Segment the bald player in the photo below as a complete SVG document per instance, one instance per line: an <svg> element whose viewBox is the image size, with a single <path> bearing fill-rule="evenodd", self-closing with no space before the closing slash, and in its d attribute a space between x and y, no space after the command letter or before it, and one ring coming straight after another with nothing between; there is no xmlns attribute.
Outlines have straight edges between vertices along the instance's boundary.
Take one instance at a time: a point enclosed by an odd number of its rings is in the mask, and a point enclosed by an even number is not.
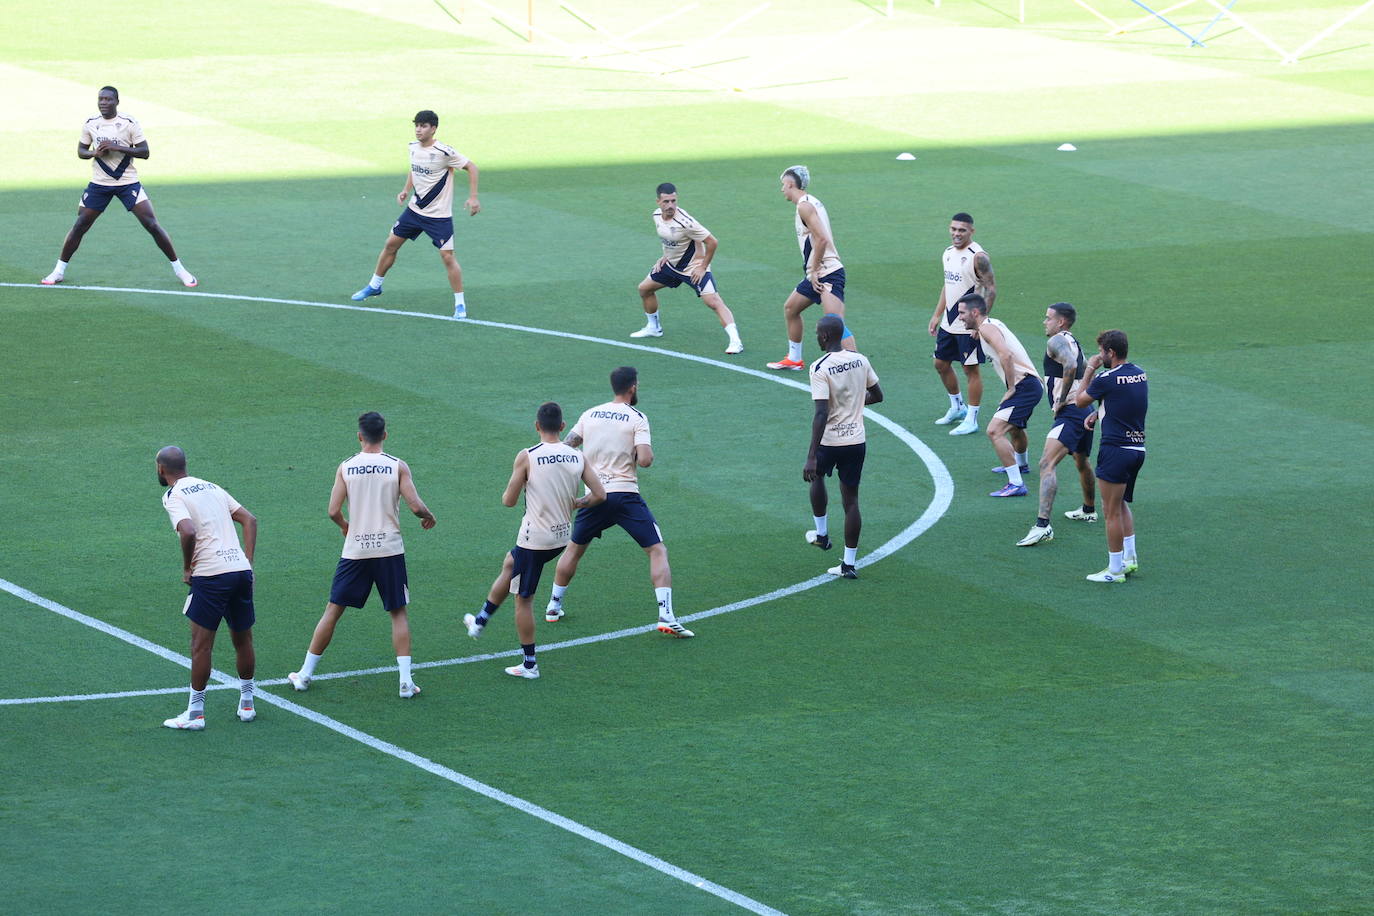
<svg viewBox="0 0 1374 916"><path fill-rule="evenodd" d="M417 239L422 233L429 237L444 263L454 297L454 319L467 317L461 268L454 253L453 200L452 174L455 169L467 171L469 188L464 210L474 217L481 209L478 199L478 168L470 159L435 138L439 121L437 114L430 110L421 110L414 117L414 141L409 144L410 169L403 189L397 196L397 202L405 208L391 230L378 259L374 275L368 283L351 297L354 302L381 295L384 277L394 263L398 252L405 241Z"/></svg>
<svg viewBox="0 0 1374 916"><path fill-rule="evenodd" d="M646 319L646 326L630 334L631 338L661 337L663 333L656 291L666 288L676 288L685 282L716 315L728 337L726 353L731 355L741 353L743 348L733 314L721 297L709 268L718 247L717 239L699 222L678 206L678 193L674 184L666 182L657 186L657 208L651 215L664 253L638 287Z"/></svg>
<svg viewBox="0 0 1374 916"><path fill-rule="evenodd" d="M866 452L866 438L863 415L864 406L884 400L878 378L866 357L855 351L843 351L844 322L838 315L826 315L816 323L817 342L824 354L810 366L810 380L814 409L810 446L801 477L809 484L815 529L806 532L807 541L823 550L829 550L826 477L837 471L844 514L844 552L841 564L828 570L829 574L856 580L857 551L862 525L858 494Z"/></svg>
<svg viewBox="0 0 1374 916"><path fill-rule="evenodd" d="M1044 395L1045 388L1025 348L1004 323L987 315L988 305L981 295L971 293L958 300L959 316L979 342L1007 389L985 431L1007 476L1007 484L989 495L996 497L1026 496L1028 492L1022 477L1021 466L1028 466L1028 443L1025 428L1034 409Z"/></svg>
<svg viewBox="0 0 1374 916"><path fill-rule="evenodd" d="M846 277L834 240L827 211L823 203L808 191L810 184L809 168L797 164L785 170L780 177L781 192L784 198L795 205L795 230L803 261L805 276L784 302L784 312L788 344L787 357L767 365L769 369L802 370L806 365L802 358L803 323L801 315L811 304L821 303L826 314L837 314L843 321L845 312L844 294ZM841 343L843 348L852 351L857 349L852 333L844 326Z"/></svg>
<svg viewBox="0 0 1374 916"><path fill-rule="evenodd" d="M257 519L222 488L211 482L188 475L186 457L181 447L167 445L155 455L158 483L167 488L161 501L180 540L183 562L182 579L190 588L183 611L191 627L191 670L190 697L187 711L162 723L170 729L197 731L205 728L204 699L210 675L215 634L221 619L227 623L235 650L240 684L239 719L245 723L255 719L254 694L255 653L251 634L255 618L252 565L257 535ZM243 542L241 546L234 524L242 526Z"/></svg>
<svg viewBox="0 0 1374 916"><path fill-rule="evenodd" d="M139 179L134 159L149 159L149 146L139 123L132 117L118 113L119 93L114 86L104 86L98 93L98 115L87 119L82 127L77 149L78 158L92 160L92 177L79 202L76 220L65 240L54 270L40 281L46 286L64 282L67 265L78 249L86 233L115 197L136 217L168 260L174 273L186 287L197 287L198 280L186 270L178 258L169 235L156 220L151 202Z"/></svg>
<svg viewBox="0 0 1374 916"><path fill-rule="evenodd" d="M522 490L525 494L525 509L515 547L510 550L480 612L463 616L469 635L476 640L507 594L516 594L515 623L523 654L523 663L504 669L510 675L534 680L540 676L536 654L533 600L545 565L563 553L571 533L571 512L603 503L607 494L600 480L580 452L559 440L565 426L561 405L551 401L539 406L535 423L541 442L518 453L501 501L507 507L514 507ZM586 484L587 493L580 497L576 495L579 482Z"/></svg>
<svg viewBox="0 0 1374 916"><path fill-rule="evenodd" d="M392 640L399 669L399 697L407 699L422 693L412 678L411 637L408 620L409 593L403 543L398 516L399 501L403 497L425 531L433 528L437 520L419 496L407 463L382 451L387 432L384 418L375 411L360 415L357 428L361 451L338 466L328 508L328 517L343 531L344 545L336 570L327 606L315 629L301 669L287 676L296 691L307 691L320 658L332 640L337 624L347 607L364 608L374 587L391 619ZM350 510L347 519L342 512L346 501Z"/></svg>
<svg viewBox="0 0 1374 916"><path fill-rule="evenodd" d="M667 552L656 520L638 491L637 468L650 466L654 459L648 420L637 408L638 376L634 367L619 367L609 375L614 399L584 412L564 441L571 448L582 446L584 458L599 478L608 496L603 503L578 510L567 549L558 561L551 598L546 610L546 622L558 622L565 614L561 601L590 542L612 527L619 526L635 540L648 556L658 610L657 630L681 639L695 636L676 620L672 603L671 574Z"/></svg>

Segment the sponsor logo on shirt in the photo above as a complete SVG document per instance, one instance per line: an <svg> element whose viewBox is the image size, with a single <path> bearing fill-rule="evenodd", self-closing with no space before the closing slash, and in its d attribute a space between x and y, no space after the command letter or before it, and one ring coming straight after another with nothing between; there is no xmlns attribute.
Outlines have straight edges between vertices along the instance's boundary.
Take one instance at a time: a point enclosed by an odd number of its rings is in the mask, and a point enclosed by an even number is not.
<svg viewBox="0 0 1374 916"><path fill-rule="evenodd" d="M553 455L537 456L537 463L541 465L565 463L578 463L580 460L580 456L573 454L551 454Z"/></svg>
<svg viewBox="0 0 1374 916"><path fill-rule="evenodd" d="M346 474L350 476L357 475L382 474L387 475L394 473L394 469L390 466L384 465L362 465L358 466L349 466L346 470Z"/></svg>
<svg viewBox="0 0 1374 916"><path fill-rule="evenodd" d="M1116 382L1118 385L1125 384L1133 384L1147 381L1147 377L1145 372L1140 372L1139 374L1127 376L1116 376Z"/></svg>
<svg viewBox="0 0 1374 916"><path fill-rule="evenodd" d="M589 413L591 418L614 420L625 422L629 422L631 418L628 413L614 412L602 410L594 410Z"/></svg>
<svg viewBox="0 0 1374 916"><path fill-rule="evenodd" d="M852 369L860 368L865 364L860 360L852 360L848 362L832 365L827 367L827 371L830 375L834 375L848 371Z"/></svg>
<svg viewBox="0 0 1374 916"><path fill-rule="evenodd" d="M214 483L204 482L196 485L179 488L180 492L185 495L189 495L203 491L210 491L218 489Z"/></svg>

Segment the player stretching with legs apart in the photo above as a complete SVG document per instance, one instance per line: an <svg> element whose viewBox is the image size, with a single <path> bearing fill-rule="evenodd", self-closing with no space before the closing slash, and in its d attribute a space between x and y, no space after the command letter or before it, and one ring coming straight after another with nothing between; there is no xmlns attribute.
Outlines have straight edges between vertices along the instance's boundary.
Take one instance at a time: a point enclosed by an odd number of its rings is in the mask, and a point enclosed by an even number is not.
<svg viewBox="0 0 1374 916"><path fill-rule="evenodd" d="M478 168L472 161L451 147L435 141L439 118L432 110L421 110L414 118L415 141L409 144L410 168L404 189L397 195L397 202L406 208L393 226L377 262L376 271L368 284L350 297L356 302L382 294L383 278L394 263L398 252L405 241L416 239L422 233L428 235L444 263L454 295L454 318L461 319L467 316L461 268L454 254L452 210L453 196L452 171L456 169L468 171L469 195L464 207L470 215L475 215L481 210L478 198Z"/></svg>
<svg viewBox="0 0 1374 916"><path fill-rule="evenodd" d="M78 158L92 160L92 178L81 198L75 223L67 235L54 270L40 281L46 286L64 282L67 265L78 249L86 233L106 208L112 198L117 198L138 220L170 262L173 272L185 287L197 287L198 281L180 262L168 234L157 221L151 202L139 179L133 160L149 158L149 146L136 119L118 113L119 95L114 86L105 86L98 93L99 115L88 119L83 126L77 148Z"/></svg>

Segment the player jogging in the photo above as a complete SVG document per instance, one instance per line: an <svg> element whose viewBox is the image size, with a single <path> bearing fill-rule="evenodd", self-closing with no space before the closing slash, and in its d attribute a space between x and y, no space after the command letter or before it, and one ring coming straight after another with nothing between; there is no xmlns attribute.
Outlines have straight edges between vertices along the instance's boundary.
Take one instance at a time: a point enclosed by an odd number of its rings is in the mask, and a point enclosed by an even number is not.
<svg viewBox="0 0 1374 916"><path fill-rule="evenodd" d="M972 216L961 211L951 218L949 230L952 243L942 255L943 283L935 311L928 325L929 334L936 338L934 365L948 393L950 406L946 413L934 422L939 426L959 422L949 435L967 435L976 431L983 387L979 366L986 358L984 351L960 317L957 302L968 293L981 293L991 311L997 295L994 275L988 255L972 238L975 233ZM959 381L952 368L955 362L961 365L968 382L967 401L960 393Z"/></svg>
<svg viewBox="0 0 1374 916"><path fill-rule="evenodd" d="M256 546L257 520L252 514L215 483L189 476L184 451L176 446L166 446L156 454L157 481L167 488L161 501L180 540L183 560L182 580L190 587L183 611L191 627L191 677L188 710L162 724L171 729L198 731L205 728L204 699L212 669L212 651L218 626L222 618L230 629L240 681L238 718L245 723L255 719L254 692L255 655L251 631L255 620L252 562ZM242 547L234 528L235 522L243 528Z"/></svg>
<svg viewBox="0 0 1374 916"><path fill-rule="evenodd" d="M809 484L815 529L806 532L806 540L823 550L829 550L826 477L837 471L844 514L844 552L841 564L828 570L829 574L856 580L857 551L862 525L858 494L866 452L866 439L863 414L864 406L881 402L883 397L878 378L866 357L855 351L843 351L841 344L845 324L838 315L825 315L816 324L817 341L824 354L810 366L810 382L814 408L810 444L802 476Z"/></svg>
<svg viewBox="0 0 1374 916"><path fill-rule="evenodd" d="M376 271L367 285L351 296L356 302L381 294L384 277L394 263L399 250L406 241L418 238L421 233L428 235L444 263L454 295L454 318L466 318L466 311L461 268L454 254L452 213L453 195L452 171L457 168L468 172L469 194L464 206L469 215L476 215L481 210L478 198L478 169L475 163L449 146L435 140L439 117L432 110L421 110L414 117L415 141L409 144L410 168L404 189L397 195L397 202L405 207L391 230L377 261Z"/></svg>
<svg viewBox="0 0 1374 916"><path fill-rule="evenodd" d="M981 295L974 293L961 297L957 304L962 321L980 342L1007 389L985 431L1007 477L1007 484L989 494L994 497L1013 497L1028 495L1020 469L1028 466L1028 442L1025 431L1028 420L1044 393L1044 386L1025 348L1004 323L987 315L988 305Z"/></svg>
<svg viewBox="0 0 1374 916"><path fill-rule="evenodd" d="M834 241L826 208L820 200L807 192L810 184L809 168L798 164L785 170L779 178L783 197L795 205L795 229L803 260L805 276L783 304L788 344L787 356L776 362L766 364L769 369L800 370L807 366L802 360L803 323L801 313L812 304L821 303L826 314L836 314L843 320L845 312L844 293L846 277ZM841 343L843 349L857 350L852 334L846 326L843 331Z"/></svg>
<svg viewBox="0 0 1374 916"><path fill-rule="evenodd" d="M1145 422L1148 409L1148 380L1144 370L1128 360L1128 339L1122 330L1108 330L1097 336L1099 352L1089 359L1083 385L1076 397L1077 406L1087 408L1100 399L1100 410L1086 417L1085 424L1092 426L1100 420L1102 433L1095 474L1102 497L1109 554L1109 566L1098 573L1085 576L1090 582L1119 583L1139 570L1132 509L1135 483L1145 459Z"/></svg>
<svg viewBox="0 0 1374 916"><path fill-rule="evenodd" d="M339 465L329 500L328 516L342 531L345 543L335 573L327 606L315 629L301 669L287 676L296 691L307 691L320 658L332 640L337 623L348 607L364 608L375 586L391 621L392 640L399 671L399 697L408 699L422 692L412 679L411 637L407 609L410 600L403 543L398 516L399 499L404 498L411 511L421 519L422 530L432 529L437 521L418 494L407 463L381 450L387 435L385 420L378 412L366 412L358 420L359 453ZM343 513L345 500L350 511L347 519Z"/></svg>
<svg viewBox="0 0 1374 916"><path fill-rule="evenodd" d="M525 509L515 547L509 551L478 615L466 614L463 619L469 635L476 640L507 594L516 594L515 622L524 662L504 669L507 674L534 680L540 676L536 653L533 599L545 565L563 553L571 534L571 511L601 504L607 496L599 478L580 453L559 440L565 426L561 405L549 401L539 407L535 423L541 442L518 453L501 501L508 507L514 507L522 490L525 494ZM587 494L581 497L576 496L579 481L587 486Z"/></svg>
<svg viewBox="0 0 1374 916"><path fill-rule="evenodd" d="M733 314L720 296L709 268L718 246L717 240L705 227L677 205L677 190L673 184L665 182L656 187L658 207L651 216L663 248L663 255L637 287L646 317L646 326L630 334L631 338L662 337L663 331L659 315L658 290L687 284L707 306L715 312L728 338L726 354L739 354L743 349Z"/></svg>
<svg viewBox="0 0 1374 916"><path fill-rule="evenodd" d="M1054 539L1054 532L1049 520L1058 487L1056 467L1066 455L1072 455L1078 472L1083 495L1082 509L1065 512L1068 519L1095 518L1095 486L1093 470L1089 463L1092 447L1093 431L1083 424L1091 410L1077 406L1075 401L1085 370L1086 361L1081 346L1069 330L1076 321L1076 310L1071 304L1060 302L1047 307L1044 323L1047 343L1043 364L1046 391L1053 418L1039 464L1040 485L1038 515L1034 525L1016 546L1031 546Z"/></svg>
<svg viewBox="0 0 1374 916"><path fill-rule="evenodd" d="M614 400L585 411L563 441L572 448L582 446L584 458L600 479L608 496L602 504L580 509L575 517L568 550L561 555L556 569L552 597L546 609L546 622L558 622L565 614L561 601L590 542L612 527L620 526L643 548L649 560L651 580L658 608L657 630L679 638L690 638L695 635L676 620L672 604L671 573L667 551L657 522L639 492L636 468L648 468L654 460L648 419L637 409L638 375L634 367L619 367L609 375Z"/></svg>
<svg viewBox="0 0 1374 916"><path fill-rule="evenodd" d="M77 149L78 158L92 160L92 178L79 202L76 221L67 236L53 271L40 282L47 286L63 282L68 264L78 249L84 236L112 199L117 198L138 220L167 258L174 273L186 287L197 287L198 280L180 263L168 233L157 221L151 202L139 179L134 159L149 159L149 145L139 124L134 118L118 113L119 95L115 86L104 86L98 93L99 115L87 119L82 128Z"/></svg>

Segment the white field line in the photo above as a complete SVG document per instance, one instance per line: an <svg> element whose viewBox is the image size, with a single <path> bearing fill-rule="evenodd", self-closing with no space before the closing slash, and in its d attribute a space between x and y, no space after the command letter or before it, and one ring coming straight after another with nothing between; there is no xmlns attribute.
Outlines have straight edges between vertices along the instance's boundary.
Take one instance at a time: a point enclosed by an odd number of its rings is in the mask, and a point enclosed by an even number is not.
<svg viewBox="0 0 1374 916"><path fill-rule="evenodd" d="M589 827L498 789L324 715L268 693L258 693L257 699L288 712L293 713L375 750L417 767L434 775L595 843L662 873L755 913L782 916L781 912ZM190 659L134 634L62 605L6 580L0 578L0 589L32 604L87 626L190 669ZM212 668L211 677L220 685L237 687L237 679Z"/></svg>
<svg viewBox="0 0 1374 916"><path fill-rule="evenodd" d="M534 327L472 319L459 320L448 316L345 304L188 291L90 286L40 287L36 284L0 283L0 287L36 288L136 293L209 298L292 305L421 318L525 332L594 343L669 356L724 369L809 392L809 386L775 372L767 372L716 359L646 345ZM923 441L897 423L868 408L864 417L892 433L922 460L931 475L935 488L933 498L921 516L892 538L858 560L856 567L865 567L895 553L933 526L951 505L954 489L952 479L943 462ZM736 611L781 598L787 597L835 580L827 573L756 596L680 617L682 621L689 622ZM541 652L590 644L655 631L656 623L539 646ZM518 656L519 649L416 663L414 668L434 668ZM315 681L395 672L396 665L314 675ZM287 684L284 678L258 682L265 687Z"/></svg>

